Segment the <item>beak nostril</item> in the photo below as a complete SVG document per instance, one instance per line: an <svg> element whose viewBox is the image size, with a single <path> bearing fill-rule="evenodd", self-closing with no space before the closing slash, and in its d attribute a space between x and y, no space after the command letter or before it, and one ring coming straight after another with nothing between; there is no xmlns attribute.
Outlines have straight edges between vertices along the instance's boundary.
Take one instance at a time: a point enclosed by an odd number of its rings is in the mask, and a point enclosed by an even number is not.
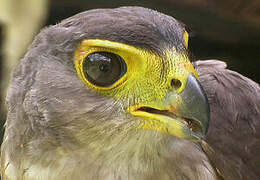
<svg viewBox="0 0 260 180"><path fill-rule="evenodd" d="M171 81L171 86L176 90L177 90L182 86L182 82L180 80L176 79L173 78Z"/></svg>

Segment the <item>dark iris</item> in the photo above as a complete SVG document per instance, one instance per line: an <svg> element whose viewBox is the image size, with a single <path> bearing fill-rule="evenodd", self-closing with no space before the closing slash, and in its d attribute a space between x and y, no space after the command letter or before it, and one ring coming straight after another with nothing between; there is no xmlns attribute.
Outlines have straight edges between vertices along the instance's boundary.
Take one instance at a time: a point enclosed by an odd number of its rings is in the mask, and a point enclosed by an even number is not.
<svg viewBox="0 0 260 180"><path fill-rule="evenodd" d="M83 69L85 76L89 81L95 85L105 87L107 87L113 84L121 78L126 72L126 65L123 59L119 56L113 53L107 52L96 52L91 54L86 57L83 63Z"/></svg>

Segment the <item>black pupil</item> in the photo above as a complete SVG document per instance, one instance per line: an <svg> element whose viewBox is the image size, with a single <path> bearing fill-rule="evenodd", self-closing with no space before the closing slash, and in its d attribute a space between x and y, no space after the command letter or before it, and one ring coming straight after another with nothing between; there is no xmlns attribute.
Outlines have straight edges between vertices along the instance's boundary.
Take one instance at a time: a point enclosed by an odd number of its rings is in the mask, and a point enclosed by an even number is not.
<svg viewBox="0 0 260 180"><path fill-rule="evenodd" d="M119 56L115 54L108 52L96 52L87 56L83 63L83 70L86 77L89 81L95 85L100 86L106 87L111 85L113 84L121 78L126 72L126 65L123 59Z"/></svg>
<svg viewBox="0 0 260 180"><path fill-rule="evenodd" d="M109 71L109 66L105 64L101 64L99 67L100 71L103 71L104 73Z"/></svg>

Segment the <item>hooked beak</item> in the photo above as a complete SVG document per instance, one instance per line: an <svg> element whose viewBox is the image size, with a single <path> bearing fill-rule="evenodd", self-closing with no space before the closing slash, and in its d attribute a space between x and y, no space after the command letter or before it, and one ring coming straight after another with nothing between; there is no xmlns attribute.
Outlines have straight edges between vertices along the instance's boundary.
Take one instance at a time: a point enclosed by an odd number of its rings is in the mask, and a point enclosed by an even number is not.
<svg viewBox="0 0 260 180"><path fill-rule="evenodd" d="M183 126L183 132L185 137L193 139L199 139L205 136L208 128L210 117L210 110L207 98L205 93L203 89L198 81L193 74L189 74L185 89L180 93L173 92L169 92L165 100L165 104L168 108L167 109L181 119L187 124Z"/></svg>
<svg viewBox="0 0 260 180"><path fill-rule="evenodd" d="M144 129L152 129L162 131L166 133L171 134L178 137L191 140L199 140L204 137L207 131L210 118L210 110L207 98L205 93L200 84L193 74L189 74L187 80L186 85L183 91L179 93L175 91L171 91L167 94L163 104L163 108L158 108L146 106L142 106L136 109L130 111L132 115L145 117L150 119L154 119L156 122L161 124L159 128L154 126L144 127Z"/></svg>

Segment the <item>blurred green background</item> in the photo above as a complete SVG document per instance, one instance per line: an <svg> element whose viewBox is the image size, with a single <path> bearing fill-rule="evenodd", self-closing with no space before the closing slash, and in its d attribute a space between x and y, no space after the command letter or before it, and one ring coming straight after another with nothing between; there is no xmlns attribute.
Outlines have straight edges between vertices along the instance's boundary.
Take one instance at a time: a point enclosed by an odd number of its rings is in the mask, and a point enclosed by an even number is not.
<svg viewBox="0 0 260 180"><path fill-rule="evenodd" d="M151 0L147 1L141 0L130 0L126 1L116 0L61 0L0 0L0 31L1 35L0 40L0 81L1 89L0 94L1 98L0 117L1 126L3 125L5 118L4 98L6 89L8 85L11 70L19 61L19 59L23 57L25 52L33 38L43 26L57 23L63 19L82 11L97 8L112 8L122 6L141 6L151 8L172 16L186 24L187 28L190 33L189 47L194 60L199 59L219 59L227 62L229 69L236 71L248 77L257 82L260 81L260 0L254 0L247 1L241 0ZM3 132L3 127L0 131Z"/></svg>

